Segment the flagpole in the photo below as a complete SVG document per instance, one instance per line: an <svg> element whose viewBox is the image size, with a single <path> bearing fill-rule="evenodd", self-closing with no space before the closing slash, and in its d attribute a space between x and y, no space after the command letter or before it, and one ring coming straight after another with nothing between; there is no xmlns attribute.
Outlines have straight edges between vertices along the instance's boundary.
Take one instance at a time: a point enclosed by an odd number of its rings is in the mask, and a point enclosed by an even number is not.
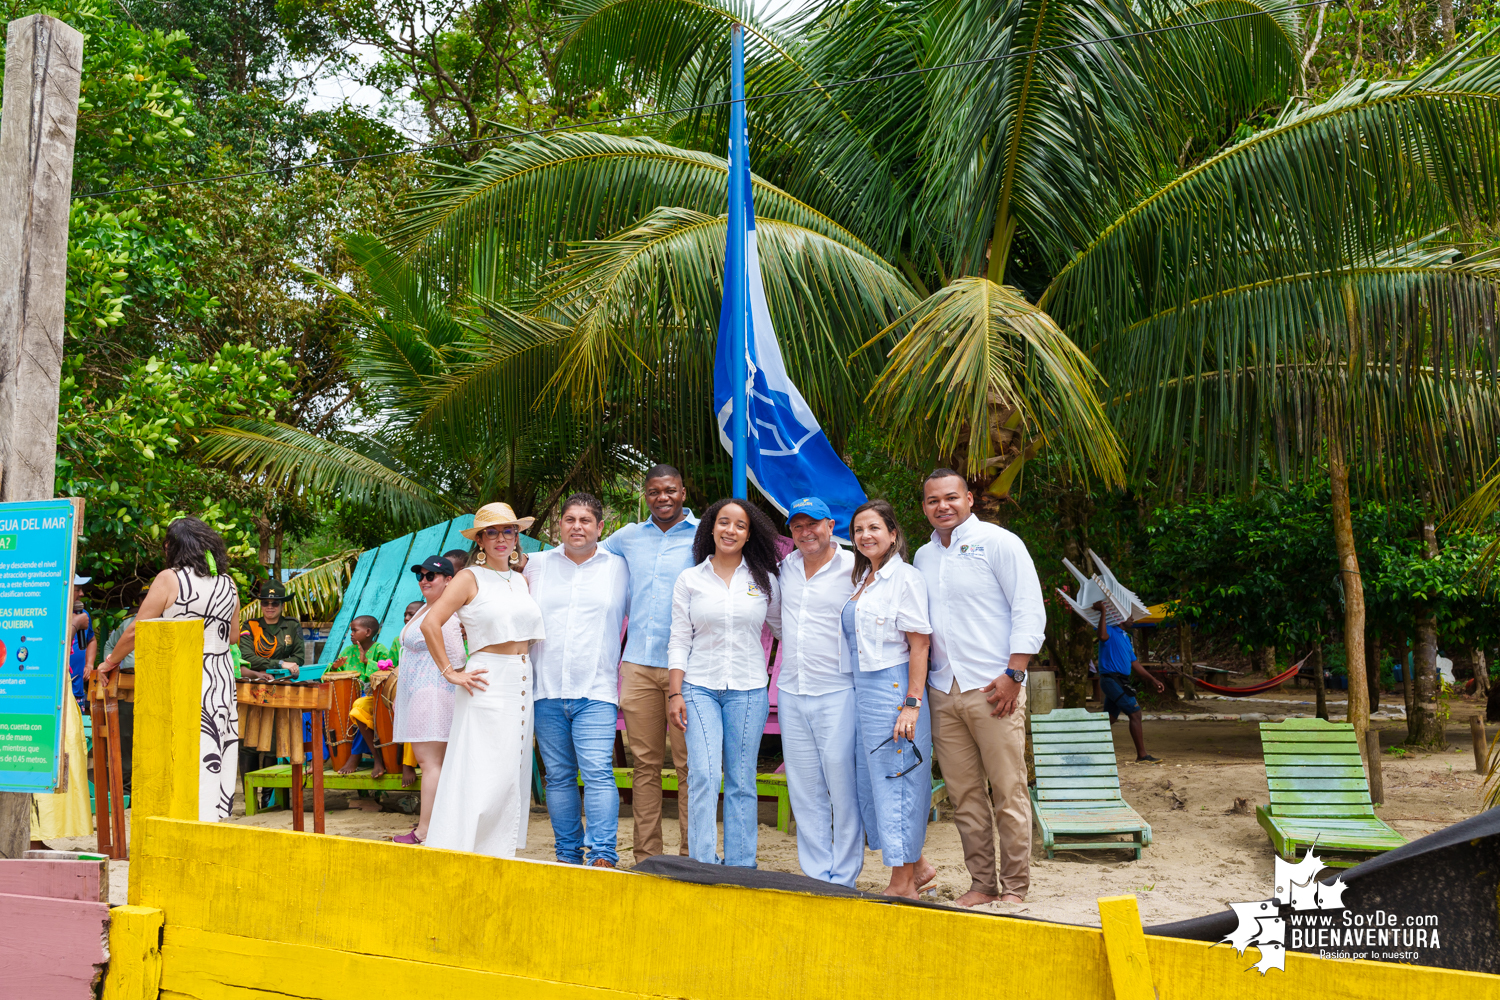
<svg viewBox="0 0 1500 1000"><path fill-rule="evenodd" d="M747 386L748 288L747 207L749 196L748 139L744 87L744 27L736 22L731 29L732 48L729 193L728 202L728 255L735 272L724 293L731 296L733 322L731 351L732 407L729 431L732 444L732 496L747 497Z"/></svg>

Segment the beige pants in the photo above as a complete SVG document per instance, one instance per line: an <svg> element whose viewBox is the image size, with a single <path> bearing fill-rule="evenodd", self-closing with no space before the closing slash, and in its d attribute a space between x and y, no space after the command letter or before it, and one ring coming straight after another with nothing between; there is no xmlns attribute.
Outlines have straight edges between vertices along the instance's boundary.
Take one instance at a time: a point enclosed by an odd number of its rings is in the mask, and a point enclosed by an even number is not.
<svg viewBox="0 0 1500 1000"><path fill-rule="evenodd" d="M990 717L991 708L982 689L960 692L956 679L949 693L930 688L933 746L953 809L971 880L971 889L990 895L1014 894L1024 899L1028 891L1032 828L1025 759L1026 688L1020 690L1015 712L1001 718ZM997 882L995 835L997 827L1000 857L999 877Z"/></svg>
<svg viewBox="0 0 1500 1000"><path fill-rule="evenodd" d="M634 761L632 807L634 827L633 851L636 862L664 853L661 829L662 797L661 771L666 761L666 748L669 741L678 780L678 807L680 834L679 855L688 855L688 757L684 734L669 724L667 713L668 670L624 661L622 665L621 709Z"/></svg>

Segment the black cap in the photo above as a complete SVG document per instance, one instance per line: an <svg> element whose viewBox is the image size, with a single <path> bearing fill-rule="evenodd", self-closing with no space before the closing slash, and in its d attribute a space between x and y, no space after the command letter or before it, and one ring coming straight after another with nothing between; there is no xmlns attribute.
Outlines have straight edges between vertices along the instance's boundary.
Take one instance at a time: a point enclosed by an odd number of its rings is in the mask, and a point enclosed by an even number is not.
<svg viewBox="0 0 1500 1000"><path fill-rule="evenodd" d="M286 587L281 583L268 579L262 583L258 596L258 600L263 601L270 600L285 601L287 597Z"/></svg>
<svg viewBox="0 0 1500 1000"><path fill-rule="evenodd" d="M440 556L430 556L420 564L409 567L413 573L435 572L450 577L454 576L455 572L452 562L447 558Z"/></svg>

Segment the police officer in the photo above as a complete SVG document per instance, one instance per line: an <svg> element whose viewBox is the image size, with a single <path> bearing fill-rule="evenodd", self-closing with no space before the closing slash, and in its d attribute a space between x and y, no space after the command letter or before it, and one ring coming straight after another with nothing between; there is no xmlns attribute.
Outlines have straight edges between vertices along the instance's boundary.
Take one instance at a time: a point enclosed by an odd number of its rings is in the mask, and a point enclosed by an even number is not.
<svg viewBox="0 0 1500 1000"><path fill-rule="evenodd" d="M296 677L305 659L304 642L300 624L296 619L281 616L287 593L284 584L268 579L262 585L258 596L262 614L248 622L240 637L240 652L243 663L242 675L248 679L267 679L269 669L280 668L289 670L291 679Z"/></svg>

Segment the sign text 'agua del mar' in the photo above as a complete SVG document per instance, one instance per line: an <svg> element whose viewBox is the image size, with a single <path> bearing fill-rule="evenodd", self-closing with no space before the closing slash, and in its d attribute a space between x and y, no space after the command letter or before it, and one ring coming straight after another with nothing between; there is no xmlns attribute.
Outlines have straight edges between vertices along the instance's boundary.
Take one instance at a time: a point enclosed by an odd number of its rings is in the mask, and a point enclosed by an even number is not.
<svg viewBox="0 0 1500 1000"><path fill-rule="evenodd" d="M59 765L64 698L68 696L68 633L77 523L82 501L58 499L0 504L0 791L55 792L61 778Z"/></svg>

